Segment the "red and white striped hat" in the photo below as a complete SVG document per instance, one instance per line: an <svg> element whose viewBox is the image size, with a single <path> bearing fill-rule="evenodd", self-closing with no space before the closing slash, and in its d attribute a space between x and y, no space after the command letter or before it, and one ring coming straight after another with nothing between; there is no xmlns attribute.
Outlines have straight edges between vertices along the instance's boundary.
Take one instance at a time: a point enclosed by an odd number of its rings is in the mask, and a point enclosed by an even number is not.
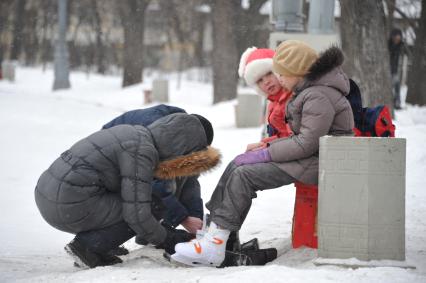
<svg viewBox="0 0 426 283"><path fill-rule="evenodd" d="M259 49L255 47L251 47L246 50L242 55L240 61L238 73L240 77L245 79L246 83L251 86L255 86L257 81L262 77L268 73L272 71L273 62L272 59L275 53L272 49L267 49L265 48Z"/></svg>

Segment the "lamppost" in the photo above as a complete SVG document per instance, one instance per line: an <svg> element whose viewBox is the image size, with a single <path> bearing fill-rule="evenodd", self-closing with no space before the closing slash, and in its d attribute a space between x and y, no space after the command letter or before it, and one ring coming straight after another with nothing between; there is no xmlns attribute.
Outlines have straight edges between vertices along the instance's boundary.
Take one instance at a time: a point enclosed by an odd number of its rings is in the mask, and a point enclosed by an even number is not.
<svg viewBox="0 0 426 283"><path fill-rule="evenodd" d="M303 5L303 1L297 0L272 0L271 20L274 24L276 32L277 31L295 33L303 33L303 26L304 16L302 12Z"/></svg>
<svg viewBox="0 0 426 283"><path fill-rule="evenodd" d="M274 49L283 41L290 39L302 40L315 49L320 52L327 48L332 44L338 44L340 39L334 28L334 10L335 0L318 0L310 1L308 27L307 33L303 31L303 24L305 16L302 12L303 8L303 0L272 0L271 21L274 25L275 31L270 34L269 41L270 48Z"/></svg>
<svg viewBox="0 0 426 283"><path fill-rule="evenodd" d="M66 40L67 22L66 24L67 16L67 0L58 0L58 37L56 41L55 47L54 66L54 79L53 90L64 89L70 88L69 75L69 58Z"/></svg>

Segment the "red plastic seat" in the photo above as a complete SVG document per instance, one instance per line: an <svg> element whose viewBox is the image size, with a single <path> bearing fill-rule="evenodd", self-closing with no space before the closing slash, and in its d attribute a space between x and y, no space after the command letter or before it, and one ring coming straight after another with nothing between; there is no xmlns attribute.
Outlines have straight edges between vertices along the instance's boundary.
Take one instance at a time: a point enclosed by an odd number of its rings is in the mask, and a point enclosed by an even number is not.
<svg viewBox="0 0 426 283"><path fill-rule="evenodd" d="M318 185L309 185L298 182L295 183L296 191L296 195L294 211L292 233L292 245L294 249L302 246L313 248L318 248L317 231L317 218L318 196Z"/></svg>

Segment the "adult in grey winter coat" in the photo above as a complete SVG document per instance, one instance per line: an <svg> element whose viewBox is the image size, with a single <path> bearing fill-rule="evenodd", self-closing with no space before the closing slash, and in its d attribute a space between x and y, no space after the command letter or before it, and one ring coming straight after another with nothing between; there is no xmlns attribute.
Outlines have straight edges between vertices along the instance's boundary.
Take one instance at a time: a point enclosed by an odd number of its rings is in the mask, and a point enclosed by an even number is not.
<svg viewBox="0 0 426 283"><path fill-rule="evenodd" d="M175 247L176 253L172 258L185 264L210 265L218 265L224 257L224 247L217 244L221 242L226 243L231 231L238 231L245 220L257 191L275 188L290 184L297 180L309 184L318 184L318 162L319 140L322 135L353 135L354 120L350 104L345 97L349 92L349 80L340 67L343 62L343 53L336 47L330 48L318 57L317 53L311 48L302 42L293 40L286 40L279 46L273 59L273 67L275 72L280 74L279 81L286 88L295 92L286 107L286 118L294 134L289 137L275 140L269 143L267 148L249 151L236 157L228 166L220 179L210 200L206 205L210 212L212 226L203 238L195 243L180 243Z"/></svg>
<svg viewBox="0 0 426 283"><path fill-rule="evenodd" d="M141 236L154 245L160 245L167 249L172 247L182 238L165 229L154 217L151 212L151 202L152 198L151 185L154 176L163 179L197 175L215 166L219 161L220 156L216 150L208 146L206 124L201 122L199 116L178 113L161 118L147 127L126 125L121 125L99 131L79 141L61 155L39 178L35 191L35 200L42 216L52 226L63 231L76 234L75 240L66 247L67 251L85 264L91 267L116 263L118 259L107 258L106 254L136 234Z"/></svg>

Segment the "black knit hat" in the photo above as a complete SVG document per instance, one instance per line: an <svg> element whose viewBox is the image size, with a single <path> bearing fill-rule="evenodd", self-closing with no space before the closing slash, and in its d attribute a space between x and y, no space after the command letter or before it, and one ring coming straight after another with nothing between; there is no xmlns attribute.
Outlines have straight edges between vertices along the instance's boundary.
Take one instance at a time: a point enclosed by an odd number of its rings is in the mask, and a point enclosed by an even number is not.
<svg viewBox="0 0 426 283"><path fill-rule="evenodd" d="M401 36L402 38L402 33L401 29L395 28L393 28L391 32L391 37L393 37L397 35Z"/></svg>
<svg viewBox="0 0 426 283"><path fill-rule="evenodd" d="M206 136L208 145L211 145L214 135L214 133L212 125L206 118L200 115L196 114L190 114L198 118L202 125L204 129Z"/></svg>

